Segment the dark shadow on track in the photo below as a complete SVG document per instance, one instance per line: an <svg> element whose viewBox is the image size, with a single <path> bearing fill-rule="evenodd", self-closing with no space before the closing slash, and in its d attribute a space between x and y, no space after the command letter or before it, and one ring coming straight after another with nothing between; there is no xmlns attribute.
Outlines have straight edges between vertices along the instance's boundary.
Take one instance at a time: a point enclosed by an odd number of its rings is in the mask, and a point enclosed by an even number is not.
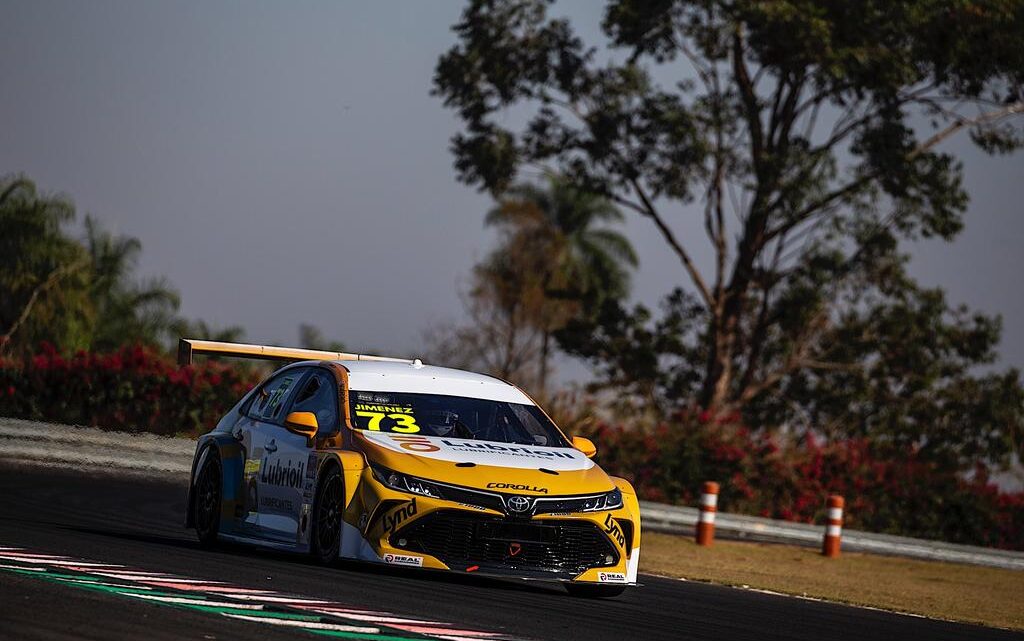
<svg viewBox="0 0 1024 641"><path fill-rule="evenodd" d="M339 560L329 566L324 566L302 554L285 552L239 543L222 542L208 551L241 558L265 560L269 559L328 571L336 569L354 573L447 583L457 585L492 588L498 590L556 594L571 598L561 585L531 582L426 569L413 570L375 563L346 560ZM198 542L169 536L53 523L49 524L57 529L91 535L195 551L206 551Z"/></svg>

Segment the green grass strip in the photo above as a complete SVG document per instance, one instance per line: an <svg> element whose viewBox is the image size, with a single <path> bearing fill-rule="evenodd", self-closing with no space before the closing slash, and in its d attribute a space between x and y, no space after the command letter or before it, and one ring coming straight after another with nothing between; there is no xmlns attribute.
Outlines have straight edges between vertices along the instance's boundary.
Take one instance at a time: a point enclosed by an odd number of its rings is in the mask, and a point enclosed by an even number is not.
<svg viewBox="0 0 1024 641"><path fill-rule="evenodd" d="M135 588L103 582L95 583L80 583L76 581L97 581L104 578L92 575L59 573L48 571L40 571L0 568L2 570L10 573L42 579L68 586L98 592L128 596L134 594L195 600L195 603L170 603L157 600L146 600L146 602L167 607L192 610L216 614L232 614L263 618L317 623L322 621L325 617L321 615L312 615L270 611L233 608L225 606L212 606L203 604L204 598L221 596L183 592L170 592ZM382 634L350 632L334 630L317 630L298 628L306 632L340 638L362 640L385 641L420 641L433 638L426 635L398 636ZM350 622L354 624L365 625L365 622ZM349 621L342 616L332 617ZM270 608L274 605L260 604Z"/></svg>
<svg viewBox="0 0 1024 641"><path fill-rule="evenodd" d="M382 634L362 633L350 632L331 630L305 630L311 633L335 637L354 639L367 639L377 641L422 641L426 639L436 638L435 637L417 636L413 637L405 636L394 636Z"/></svg>

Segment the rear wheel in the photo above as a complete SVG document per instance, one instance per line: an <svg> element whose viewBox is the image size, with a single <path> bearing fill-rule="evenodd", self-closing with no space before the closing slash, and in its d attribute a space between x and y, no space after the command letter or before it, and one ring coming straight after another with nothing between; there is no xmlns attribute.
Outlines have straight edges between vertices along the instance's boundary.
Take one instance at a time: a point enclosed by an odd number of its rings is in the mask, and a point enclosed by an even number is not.
<svg viewBox="0 0 1024 641"><path fill-rule="evenodd" d="M585 598L607 598L619 596L624 592L627 586L621 585L589 584L575 583L569 583L564 586L571 596Z"/></svg>
<svg viewBox="0 0 1024 641"><path fill-rule="evenodd" d="M207 451L205 459L196 477L193 504L193 520L199 541L203 546L210 547L216 543L219 526L221 507L222 474L219 456L215 449L211 447Z"/></svg>
<svg viewBox="0 0 1024 641"><path fill-rule="evenodd" d="M319 484L313 506L313 530L311 538L311 555L321 563L328 564L336 560L339 554L344 499L343 480L338 468L332 467L322 478Z"/></svg>

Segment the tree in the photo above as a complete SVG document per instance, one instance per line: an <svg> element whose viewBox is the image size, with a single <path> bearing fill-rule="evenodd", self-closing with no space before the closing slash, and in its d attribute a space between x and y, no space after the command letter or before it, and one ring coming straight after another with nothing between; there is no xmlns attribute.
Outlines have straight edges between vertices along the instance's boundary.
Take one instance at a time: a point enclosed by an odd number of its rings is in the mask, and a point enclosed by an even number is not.
<svg viewBox="0 0 1024 641"><path fill-rule="evenodd" d="M138 238L115 236L104 230L94 218L85 216L85 244L91 259L91 279L89 287L90 298L95 308L95 317L91 348L104 351L132 342L159 345L173 343L177 338L174 334L181 295L163 277L139 281L132 279L142 247Z"/></svg>
<svg viewBox="0 0 1024 641"><path fill-rule="evenodd" d="M10 176L0 180L0 292L0 353L36 343L43 340L58 344L82 345L88 318L80 312L87 301L83 290L89 262L88 257L80 246L64 234L63 227L74 219L74 208L65 197L39 193L34 182L22 176Z"/></svg>
<svg viewBox="0 0 1024 641"><path fill-rule="evenodd" d="M178 336L198 334L225 341L241 336L242 330L234 326L216 332L201 321L192 322L178 316L179 293L163 278L137 280L134 275L142 245L138 239L110 234L88 215L84 222L85 237L80 240L69 234L66 227L75 221L75 205L64 196L41 194L32 181L22 176L0 178L0 311L0 353L31 350L44 340L66 352L81 349L108 351L125 344L136 343L175 347Z"/></svg>
<svg viewBox="0 0 1024 641"><path fill-rule="evenodd" d="M212 326L203 320L192 321L184 318L179 318L173 323L170 331L172 338L185 338L189 337L222 342L241 342L245 336L245 330L241 326L233 325L225 327Z"/></svg>
<svg viewBox="0 0 1024 641"><path fill-rule="evenodd" d="M622 214L607 200L572 188L556 177L548 177L545 187L523 182L512 187L487 214L486 223L500 231L497 245L473 270L471 284L463 299L470 322L463 326L437 326L426 333L431 359L458 367L484 370L543 396L548 393L553 336L575 322L583 323L605 301L628 295L630 270L638 261L628 240L610 226L622 221Z"/></svg>
<svg viewBox="0 0 1024 641"><path fill-rule="evenodd" d="M322 331L317 327L311 324L302 323L299 327L300 346L303 348L318 350L338 352L347 352L345 344L339 341L325 339Z"/></svg>
<svg viewBox="0 0 1024 641"><path fill-rule="evenodd" d="M999 384L971 376L974 366L991 361L999 323L949 308L939 293L920 288L907 276L900 242L927 236L950 240L961 230L968 201L957 159L939 149L943 141L963 132L988 153L1010 153L1024 143L1016 116L1024 112L1024 4L1007 0L941 2L934 0L808 1L611 1L601 22L608 51L587 48L566 19L548 17L542 0L472 0L454 29L460 41L437 64L434 89L465 123L451 143L461 181L499 194L526 168L559 174L579 190L601 195L651 221L678 259L685 288L669 300L666 321L680 332L669 345L641 344L670 351L638 359L677 401L688 397L715 415L738 410L792 423L862 421L855 429L884 430L884 412L904 412L899 420L920 444L943 436L905 404L883 404L919 386L918 404L969 412L942 397L967 380L987 388L1000 409L997 424L973 427L993 453L1006 453L1006 433L1019 429L1024 411ZM911 352L928 355L929 374L914 380L901 365L910 355L883 351L880 345L899 335L898 318L971 342L970 348L929 349L935 333L917 332ZM624 356L630 333L642 328L645 311L620 308L602 310L605 322L583 356ZM708 271L695 262L691 238L681 238L670 215L699 210L714 259ZM829 411L807 400L841 376L860 377L863 383L848 395L839 389ZM510 127L509 110L529 116L521 128ZM1019 374L1009 371L1001 381L1019 390ZM872 397L866 390L881 386L888 392ZM876 338L841 344L853 335ZM677 363L666 373L663 355ZM622 360L605 364L621 372ZM951 422L966 425L966 412Z"/></svg>
<svg viewBox="0 0 1024 641"><path fill-rule="evenodd" d="M505 243L495 253L514 257L517 245L532 256L535 264L520 266L531 269L540 293L534 321L542 335L538 358L538 387L543 390L547 389L552 336L571 321L610 300L627 297L629 290L629 268L635 268L638 262L636 254L628 240L620 232L599 224L622 223L623 215L608 200L576 189L557 177L548 177L547 190L526 182L513 186L487 215L486 222L507 232ZM492 264L490 282L522 277L493 272L502 268Z"/></svg>
<svg viewBox="0 0 1024 641"><path fill-rule="evenodd" d="M535 247L528 235L504 228L496 248L473 269L469 290L463 294L463 303L469 319L464 325L443 324L428 329L424 335L429 360L453 367L484 371L538 394L545 393L539 384L538 359L541 350L542 334L547 324L545 313L552 311L541 284L551 258L544 252Z"/></svg>

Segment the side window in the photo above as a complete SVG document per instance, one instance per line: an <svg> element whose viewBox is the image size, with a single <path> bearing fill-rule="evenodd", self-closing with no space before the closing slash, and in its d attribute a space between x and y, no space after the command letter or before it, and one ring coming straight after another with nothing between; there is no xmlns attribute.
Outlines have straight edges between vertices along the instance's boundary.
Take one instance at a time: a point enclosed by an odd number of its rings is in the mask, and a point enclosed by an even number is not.
<svg viewBox="0 0 1024 641"><path fill-rule="evenodd" d="M299 380L302 376L302 370L290 370L272 379L262 387L250 408L248 415L252 418L269 422L279 422L284 419L282 412L288 397Z"/></svg>
<svg viewBox="0 0 1024 641"><path fill-rule="evenodd" d="M335 383L332 376L323 371L315 371L305 381L292 406L290 411L300 411L315 413L321 433L328 433L336 428L338 420L338 396Z"/></svg>

